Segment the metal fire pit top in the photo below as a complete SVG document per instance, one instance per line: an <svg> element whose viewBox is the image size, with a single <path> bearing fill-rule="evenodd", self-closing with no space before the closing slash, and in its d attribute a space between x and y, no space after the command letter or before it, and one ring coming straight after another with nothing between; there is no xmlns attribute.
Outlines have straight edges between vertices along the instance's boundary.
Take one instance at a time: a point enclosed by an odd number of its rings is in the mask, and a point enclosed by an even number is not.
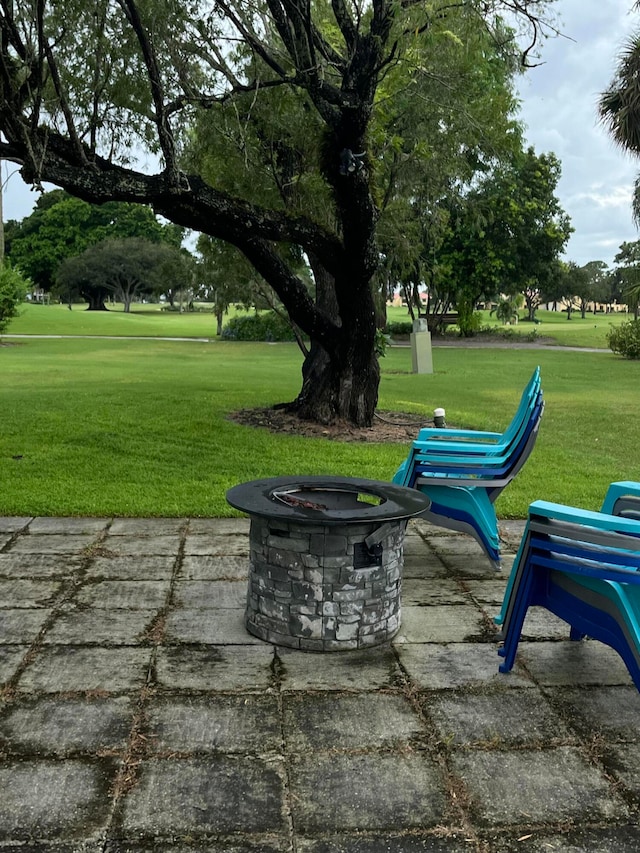
<svg viewBox="0 0 640 853"><path fill-rule="evenodd" d="M251 516L266 517L304 524L338 525L399 520L419 515L430 507L430 499L422 492L390 483L364 479L329 476L317 476L299 477L288 476L251 481L231 488L226 495L227 503Z"/></svg>

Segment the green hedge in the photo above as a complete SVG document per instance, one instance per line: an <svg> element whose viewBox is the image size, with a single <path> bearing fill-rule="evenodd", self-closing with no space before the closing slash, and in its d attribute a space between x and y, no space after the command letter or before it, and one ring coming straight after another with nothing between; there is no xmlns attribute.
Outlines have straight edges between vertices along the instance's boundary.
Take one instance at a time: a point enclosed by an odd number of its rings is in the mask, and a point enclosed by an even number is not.
<svg viewBox="0 0 640 853"><path fill-rule="evenodd" d="M229 320L222 329L221 338L225 340L275 342L291 342L296 340L290 324L273 311L256 314L239 315Z"/></svg>
<svg viewBox="0 0 640 853"><path fill-rule="evenodd" d="M413 326L412 321L397 321L388 323L383 330L385 334L392 336L410 335L413 330Z"/></svg>

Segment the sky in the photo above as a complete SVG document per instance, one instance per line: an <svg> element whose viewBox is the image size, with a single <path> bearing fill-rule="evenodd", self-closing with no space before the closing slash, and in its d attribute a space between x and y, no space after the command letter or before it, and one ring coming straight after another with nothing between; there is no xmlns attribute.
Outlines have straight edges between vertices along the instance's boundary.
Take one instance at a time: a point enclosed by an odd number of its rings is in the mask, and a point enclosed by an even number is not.
<svg viewBox="0 0 640 853"><path fill-rule="evenodd" d="M617 57L623 44L633 31L640 28L640 12L631 13L633 0L555 0L562 37L548 39L542 48L541 65L529 71L520 81L521 117L526 127L526 138L538 154L554 152L562 163L562 175L556 193L575 230L567 246L564 259L583 265L593 260L601 260L611 265L621 243L639 239L640 235L631 217L631 198L634 182L640 171L640 161L616 148L597 119L597 97L608 85L613 76ZM4 190L4 219L20 219L30 214L37 197L22 181L12 164L4 163L2 175Z"/></svg>
<svg viewBox="0 0 640 853"><path fill-rule="evenodd" d="M615 146L604 128L598 123L597 108L598 98L612 80L621 49L632 33L640 29L640 12L631 13L632 0L558 0L555 4L562 36L547 40L542 48L541 65L529 71L520 83L521 117L526 126L526 138L538 154L554 152L561 162L562 174L556 193L575 230L567 246L565 258L581 266L593 260L602 260L611 266L621 242L639 240L640 234L631 217L631 200L634 182L640 171L640 159L633 158Z"/></svg>

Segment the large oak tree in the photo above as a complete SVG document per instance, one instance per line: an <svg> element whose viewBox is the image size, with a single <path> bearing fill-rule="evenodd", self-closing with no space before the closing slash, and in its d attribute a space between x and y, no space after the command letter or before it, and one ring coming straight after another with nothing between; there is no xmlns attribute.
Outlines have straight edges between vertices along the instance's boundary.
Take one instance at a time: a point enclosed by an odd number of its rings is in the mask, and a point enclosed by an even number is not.
<svg viewBox="0 0 640 853"><path fill-rule="evenodd" d="M311 337L312 345L298 404L301 416L325 420L343 416L357 424L370 424L377 400L379 369L375 352L376 312L372 281L382 261L376 235L382 206L394 193L382 164L390 130L377 120L380 110L417 82L440 76L440 69L428 59L446 39L468 57L468 45L458 32L485 34L488 48L477 52L491 64L520 52L526 65L545 26L540 22L548 0L191 0L0 0L0 157L19 163L24 180L36 186L46 180L89 202L123 201L144 203L176 223L234 244L278 295L292 320ZM256 138L248 101L257 105L274 93L295 103L285 116L308 117L305 126L317 149L312 198L323 203L303 210L283 202L267 205L234 187L227 168L221 181L210 170L188 168L193 159L182 156L203 111L239 103L248 138ZM292 246L310 260L318 291L315 299L289 259ZM283 135L283 146L273 146L274 162L292 164L291 179L297 180L296 150ZM145 172L143 151L152 153L160 167ZM435 129L447 135L451 123L439 113ZM421 100L425 115L436 105L428 97ZM404 155L401 140L395 141L400 166Z"/></svg>

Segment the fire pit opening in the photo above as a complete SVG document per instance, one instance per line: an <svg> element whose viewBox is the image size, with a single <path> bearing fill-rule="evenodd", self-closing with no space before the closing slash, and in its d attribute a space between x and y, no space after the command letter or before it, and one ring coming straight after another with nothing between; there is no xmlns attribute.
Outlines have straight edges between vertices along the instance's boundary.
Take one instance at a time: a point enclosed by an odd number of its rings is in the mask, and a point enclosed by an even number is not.
<svg viewBox="0 0 640 853"><path fill-rule="evenodd" d="M271 643L305 650L334 651L375 646L392 638L399 628L404 535L407 519L428 509L429 499L418 491L376 481L331 477L310 477L303 480L289 477L255 481L236 486L227 493L228 503L250 515L250 563L245 622L248 632Z"/></svg>
<svg viewBox="0 0 640 853"><path fill-rule="evenodd" d="M272 498L290 506L326 511L354 510L364 505L373 506L378 506L385 502L386 498L381 495L368 492L359 492L346 489L328 488L314 488L307 486L298 486L285 489L279 488L273 490L271 494Z"/></svg>

